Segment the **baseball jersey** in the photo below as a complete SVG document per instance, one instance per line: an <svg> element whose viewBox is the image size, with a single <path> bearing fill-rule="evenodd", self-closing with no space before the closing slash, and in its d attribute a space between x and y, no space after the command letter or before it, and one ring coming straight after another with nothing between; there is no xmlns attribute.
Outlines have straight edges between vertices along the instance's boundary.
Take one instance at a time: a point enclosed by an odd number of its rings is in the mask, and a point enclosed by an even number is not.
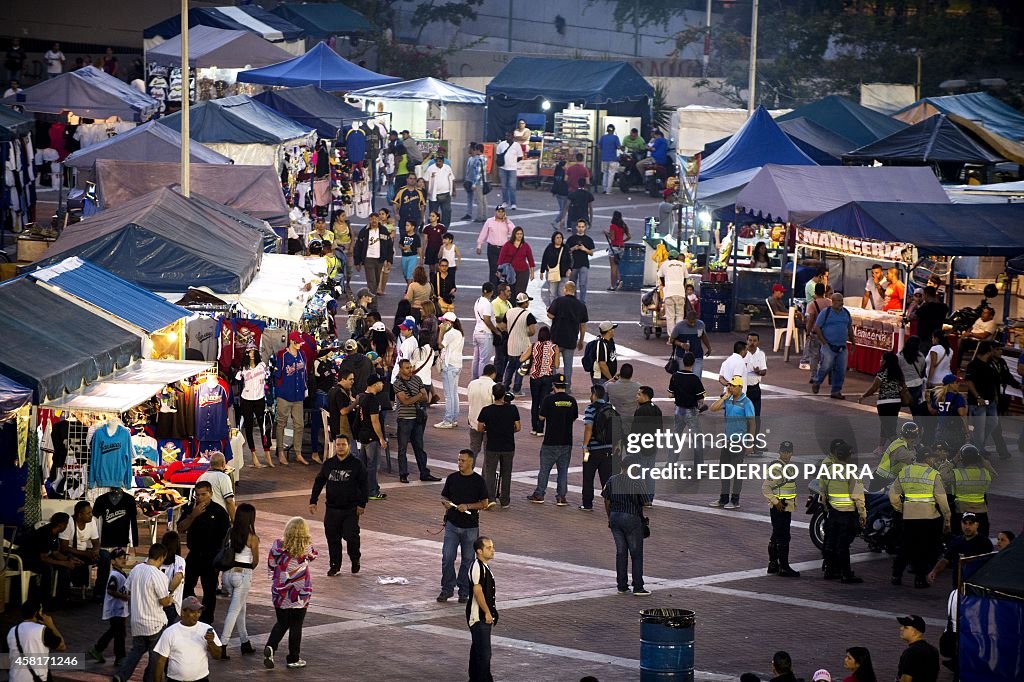
<svg viewBox="0 0 1024 682"><path fill-rule="evenodd" d="M229 400L228 391L218 382L212 384L205 381L198 385L195 416L196 436L197 440L221 440L229 438L228 423L228 410Z"/></svg>

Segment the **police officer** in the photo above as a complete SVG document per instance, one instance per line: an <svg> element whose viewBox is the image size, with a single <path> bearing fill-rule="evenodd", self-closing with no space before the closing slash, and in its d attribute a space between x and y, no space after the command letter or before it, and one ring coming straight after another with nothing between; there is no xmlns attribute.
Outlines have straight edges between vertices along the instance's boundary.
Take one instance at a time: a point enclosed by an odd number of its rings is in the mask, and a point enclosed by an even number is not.
<svg viewBox="0 0 1024 682"><path fill-rule="evenodd" d="M923 459L904 466L889 492L889 498L896 512L902 512L902 530L899 550L893 564L891 583L896 586L902 584L902 575L908 564L915 575L915 588L928 588L929 584L926 577L930 566L934 563L936 548L940 546L941 533L949 533L951 517L945 489L938 471Z"/></svg>
<svg viewBox="0 0 1024 682"><path fill-rule="evenodd" d="M973 512L978 522L978 534L987 538L990 531L986 496L992 480L992 473L984 466L982 456L974 444L966 444L959 450L960 465L952 471L953 480L951 491L954 497L957 517L954 521L954 527L959 527L959 517L966 512Z"/></svg>
<svg viewBox="0 0 1024 682"><path fill-rule="evenodd" d="M828 452L819 465L819 472L831 471L831 466L837 463L835 456L836 448L846 442L841 438L835 438L830 443ZM818 488L821 492L822 504L825 505L824 496L824 492L828 479L827 475L822 474L817 478ZM829 573L829 556L823 552L823 556L822 569L823 573ZM826 517L826 526L827 524L827 515Z"/></svg>
<svg viewBox="0 0 1024 682"><path fill-rule="evenodd" d="M904 467L915 460L915 448L920 440L920 429L915 422L906 422L901 428L901 435L892 441L885 450L875 471L872 489L877 490L897 478Z"/></svg>
<svg viewBox="0 0 1024 682"><path fill-rule="evenodd" d="M783 469L791 461L794 449L791 441L783 441L779 447L779 457L770 466L769 475L762 484L762 493L770 505L770 515L772 526L772 533L768 549L769 560L767 573L785 577L799 577L800 573L792 569L789 564L789 548L791 537L791 517L796 508L797 489L795 479L785 477Z"/></svg>
<svg viewBox="0 0 1024 682"><path fill-rule="evenodd" d="M838 579L845 584L862 584L863 579L855 575L851 568L850 557L850 547L859 527L866 525L866 511L863 485L859 479L844 472L830 472L822 489L822 498L827 511L825 531L825 579ZM852 462L852 448L844 440L838 442L833 442L832 455L837 465L846 465Z"/></svg>

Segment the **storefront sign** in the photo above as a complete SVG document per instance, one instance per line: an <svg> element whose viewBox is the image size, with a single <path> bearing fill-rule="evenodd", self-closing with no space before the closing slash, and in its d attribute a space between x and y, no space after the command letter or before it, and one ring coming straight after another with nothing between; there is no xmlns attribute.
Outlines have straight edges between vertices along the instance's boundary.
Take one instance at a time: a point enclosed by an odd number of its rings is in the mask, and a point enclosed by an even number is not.
<svg viewBox="0 0 1024 682"><path fill-rule="evenodd" d="M894 262L911 260L912 245L852 238L837 233L803 228L797 228L797 244L801 246L821 249L840 254Z"/></svg>
<svg viewBox="0 0 1024 682"><path fill-rule="evenodd" d="M893 350L893 331L882 328L864 326L854 323L852 327L854 340L857 346L862 347L867 347L887 351Z"/></svg>

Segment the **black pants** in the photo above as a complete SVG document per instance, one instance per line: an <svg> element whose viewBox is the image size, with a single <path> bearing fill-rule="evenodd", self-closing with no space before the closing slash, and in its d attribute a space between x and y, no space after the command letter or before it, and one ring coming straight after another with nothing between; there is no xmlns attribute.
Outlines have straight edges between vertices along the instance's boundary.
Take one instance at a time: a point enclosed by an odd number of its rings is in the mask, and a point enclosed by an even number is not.
<svg viewBox="0 0 1024 682"><path fill-rule="evenodd" d="M498 383L500 383L503 378L505 369L508 363L509 357L507 351L507 340L503 343L494 345L494 362Z"/></svg>
<svg viewBox="0 0 1024 682"><path fill-rule="evenodd" d="M489 279L496 287L498 283L497 268L497 263L501 248L501 247L489 244L487 246L487 255L489 267Z"/></svg>
<svg viewBox="0 0 1024 682"><path fill-rule="evenodd" d="M29 598L49 609L67 598L71 575L71 569L47 564L40 564L29 569L38 574L38 580L33 580L30 584ZM51 597L54 581L57 585L55 597Z"/></svg>
<svg viewBox="0 0 1024 682"><path fill-rule="evenodd" d="M126 654L125 642L126 634L126 617L111 617L108 621L108 628L100 637L97 641L94 647L101 655L112 640L115 660L120 660L124 658Z"/></svg>
<svg viewBox="0 0 1024 682"><path fill-rule="evenodd" d="M771 541L775 543L788 544L791 540L791 527L792 513L788 511L780 511L773 506L770 509L770 517L772 529Z"/></svg>
<svg viewBox="0 0 1024 682"><path fill-rule="evenodd" d="M201 584L203 593L202 597L203 611L200 620L206 623L213 623L215 614L219 572L213 565L213 556L190 551L186 558L186 565L183 586L183 597L195 596L195 589L197 582Z"/></svg>
<svg viewBox="0 0 1024 682"><path fill-rule="evenodd" d="M613 457L610 450L605 452L590 452L589 456L583 463L582 506L589 508L593 508L594 492L594 474L598 475L602 488L612 474Z"/></svg>
<svg viewBox="0 0 1024 682"><path fill-rule="evenodd" d="M847 575L851 574L850 563L850 546L856 536L859 523L857 511L838 511L832 508L827 515L825 529L824 550L829 573L836 575Z"/></svg>
<svg viewBox="0 0 1024 682"><path fill-rule="evenodd" d="M898 423L898 416L901 409L901 402L877 404L876 408L880 421L880 442L889 442L896 436Z"/></svg>
<svg viewBox="0 0 1024 682"><path fill-rule="evenodd" d="M243 398L241 401L240 412L244 423L243 432L250 451L255 452L255 448L253 436L253 426L255 425L259 430L261 441L261 445L265 443L264 428L264 416L266 407L266 403L265 399L249 400ZM314 416L319 419L319 414Z"/></svg>
<svg viewBox="0 0 1024 682"><path fill-rule="evenodd" d="M901 577L908 566L917 578L924 579L935 564L937 551L941 538L943 518L939 517L934 519L903 519L899 550L893 562L892 576Z"/></svg>
<svg viewBox="0 0 1024 682"><path fill-rule="evenodd" d="M492 626L483 621L479 621L470 627L472 640L469 662L469 682L493 682L493 677L490 670L491 654L491 632Z"/></svg>
<svg viewBox="0 0 1024 682"><path fill-rule="evenodd" d="M499 501L502 506L510 506L510 491L514 451L501 452L485 451L484 467L484 477L490 501ZM500 465L500 480L498 471Z"/></svg>
<svg viewBox="0 0 1024 682"><path fill-rule="evenodd" d="M302 635L302 629L306 612L306 608L299 608L279 609L275 608L276 622L271 631L266 646L276 650L285 633L288 632L288 648L287 663L293 663L299 661Z"/></svg>
<svg viewBox="0 0 1024 682"><path fill-rule="evenodd" d="M761 433L762 392L759 384L755 385L748 385L746 395L750 400L754 408L755 414L755 433Z"/></svg>
<svg viewBox="0 0 1024 682"><path fill-rule="evenodd" d="M545 397L552 392L552 375L546 375L539 378L530 378L531 402L531 430L535 432L544 432L544 422L540 420L539 415L540 407Z"/></svg>
<svg viewBox="0 0 1024 682"><path fill-rule="evenodd" d="M330 569L338 569L342 564L342 539L347 545L347 549L350 560L354 563L359 561L361 555L360 550L360 536L359 517L356 508L344 509L328 507L325 512L324 527L328 545Z"/></svg>

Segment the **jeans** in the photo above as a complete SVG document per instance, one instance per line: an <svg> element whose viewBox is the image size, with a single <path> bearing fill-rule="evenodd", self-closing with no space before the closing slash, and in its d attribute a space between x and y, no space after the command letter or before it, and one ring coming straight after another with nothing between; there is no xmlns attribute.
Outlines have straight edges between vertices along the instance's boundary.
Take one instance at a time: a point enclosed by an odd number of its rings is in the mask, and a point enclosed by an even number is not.
<svg viewBox="0 0 1024 682"><path fill-rule="evenodd" d="M507 339L506 342L502 344L494 344L494 363L496 371L496 375L497 383L501 383L503 379L505 369L509 359L507 351Z"/></svg>
<svg viewBox="0 0 1024 682"><path fill-rule="evenodd" d="M465 215L478 219L483 219L486 209L486 201L483 194L483 180L472 187L472 190L466 193L466 210ZM474 214L474 203L477 207L477 211Z"/></svg>
<svg viewBox="0 0 1024 682"><path fill-rule="evenodd" d="M502 190L502 200L509 208L516 205L516 196L517 174L517 170L511 170L499 169L499 174Z"/></svg>
<svg viewBox="0 0 1024 682"><path fill-rule="evenodd" d="M252 582L253 570L244 568L230 570L223 575L223 585L230 595L230 600L220 639L226 645L237 625L240 642L244 643L249 641L246 620L247 611L246 606L247 598Z"/></svg>
<svg viewBox="0 0 1024 682"><path fill-rule="evenodd" d="M447 595L453 595L457 586L459 597L473 597L469 579L469 572L475 559L475 552L472 547L479 534L479 527L461 528L449 522L445 522L442 553L441 593ZM461 553L461 561L457 576L455 569L456 552Z"/></svg>
<svg viewBox="0 0 1024 682"><path fill-rule="evenodd" d="M548 375L537 378L530 378L531 404L531 431L540 433L544 431L544 425L539 416L540 407L545 397L552 392L552 375Z"/></svg>
<svg viewBox="0 0 1024 682"><path fill-rule="evenodd" d="M644 586L643 579L643 531L642 518L638 515L621 512L612 512L609 516L609 525L616 545L616 567L617 585L619 590L624 590L628 588L628 576L627 569L628 561L632 560L632 587L634 592L642 590Z"/></svg>
<svg viewBox="0 0 1024 682"><path fill-rule="evenodd" d="M483 370L486 365L492 362L494 350L492 335L488 332L486 336L474 335L473 338L474 345L472 371L472 379L476 379L483 375Z"/></svg>
<svg viewBox="0 0 1024 682"><path fill-rule="evenodd" d="M276 622L272 629L267 641L266 645L275 651L285 633L288 632L288 647L287 662L291 663L299 661L302 635L302 627L306 612L306 608L297 608L279 609L275 608Z"/></svg>
<svg viewBox="0 0 1024 682"><path fill-rule="evenodd" d="M676 406L675 410L674 429L677 434L682 434L686 432L693 434L700 434L700 414L698 408L685 408ZM693 462L695 466L704 462L704 456L703 441L698 441L698 445L694 447ZM668 460L669 463L675 463L678 459L678 452L673 450L669 455Z"/></svg>
<svg viewBox="0 0 1024 682"><path fill-rule="evenodd" d="M978 405L969 405L968 409L969 421L974 427L971 437L971 442L980 450L984 450L985 445L998 423L999 419L997 411L997 405L995 401L990 401L990 404L986 406Z"/></svg>
<svg viewBox="0 0 1024 682"><path fill-rule="evenodd" d="M339 508L327 507L324 518L324 527L329 553L329 569L339 569L342 564L342 539L347 545L347 550L350 560L354 564L359 561L361 554L359 516L356 508L343 509Z"/></svg>
<svg viewBox="0 0 1024 682"><path fill-rule="evenodd" d="M501 452L485 451L484 478L488 493L489 500L494 501L500 499L501 506L510 506L510 491L514 451L508 452ZM501 469L500 476L500 488L497 476L499 464Z"/></svg>
<svg viewBox="0 0 1024 682"><path fill-rule="evenodd" d="M126 626L127 618L114 616L108 620L108 628L100 637L94 646L95 650L101 654L104 652L108 644L113 640L113 647L115 660L120 660L124 659L126 652L125 642L126 640Z"/></svg>
<svg viewBox="0 0 1024 682"><path fill-rule="evenodd" d="M214 554L205 554L191 550L185 559L186 563L183 585L183 597L195 596L195 589L197 582L201 584L203 594L202 598L203 610L200 620L206 623L213 623L216 609L216 602L218 583L218 571L213 565Z"/></svg>
<svg viewBox="0 0 1024 682"><path fill-rule="evenodd" d="M615 170L618 165L618 161L601 161L601 168L603 188L603 192L606 194L610 193L614 180Z"/></svg>
<svg viewBox="0 0 1024 682"><path fill-rule="evenodd" d="M116 675L120 680L129 680L142 656L151 650L157 642L162 631L152 634L132 637L132 647L117 670ZM144 682L151 682L153 678L154 656L150 655L143 677Z"/></svg>
<svg viewBox="0 0 1024 682"><path fill-rule="evenodd" d="M424 438L425 424L417 423L417 419L409 419L399 418L397 422L399 477L408 477L408 469L407 452L410 442L412 446L420 478L424 479L430 475L430 471L427 465L427 454L424 448Z"/></svg>
<svg viewBox="0 0 1024 682"><path fill-rule="evenodd" d="M428 202L430 210L439 212L441 219L441 224L447 226L451 225L451 206L452 204L451 197L450 194L448 199Z"/></svg>
<svg viewBox="0 0 1024 682"><path fill-rule="evenodd" d="M418 265L419 259L418 255L403 255L401 259L403 276L407 282L412 281L415 268Z"/></svg>
<svg viewBox="0 0 1024 682"><path fill-rule="evenodd" d="M743 484L743 479L739 477L733 478L727 478L723 476L721 482L720 501L723 503L730 501L730 488L731 490L731 500L738 503ZM720 455L720 463L738 465L743 462L744 454L742 451L738 452L732 452L727 448L722 448Z"/></svg>
<svg viewBox="0 0 1024 682"><path fill-rule="evenodd" d="M504 374L501 381L508 391L511 388L516 394L522 390L523 376L517 372L522 363L519 356L509 356L505 366Z"/></svg>
<svg viewBox="0 0 1024 682"><path fill-rule="evenodd" d="M561 370L566 380L566 391L571 393L573 360L576 347L571 347L567 348L559 347L561 354Z"/></svg>
<svg viewBox="0 0 1024 682"><path fill-rule="evenodd" d="M567 481L572 449L571 445L558 446L550 445L542 445L540 451L540 464L538 472L537 485L533 495L541 498L545 496L552 465L557 468L556 496L563 498L567 495Z"/></svg>
<svg viewBox="0 0 1024 682"><path fill-rule="evenodd" d="M558 206L558 213L555 220L553 221L553 225L561 227L567 210L568 204L568 195L555 195L555 196Z"/></svg>
<svg viewBox="0 0 1024 682"><path fill-rule="evenodd" d="M314 397L313 410L311 417L311 451L314 456L319 456L323 454L320 441L320 437L323 431L323 421L321 417L321 409L327 409L327 393L323 391L317 390ZM327 440L326 435L324 440Z"/></svg>
<svg viewBox="0 0 1024 682"><path fill-rule="evenodd" d="M493 677L490 671L491 651L491 643L490 639L492 626L481 620L470 626L472 641L469 662L469 682L493 682Z"/></svg>
<svg viewBox="0 0 1024 682"><path fill-rule="evenodd" d="M570 278L577 286L577 291L576 296L580 302L586 303L587 286L589 277L589 266L582 267L573 269Z"/></svg>
<svg viewBox="0 0 1024 682"><path fill-rule="evenodd" d="M831 371L831 393L835 395L841 393L845 381L848 359L848 351L845 342L839 352L834 352L828 344L822 344L821 348L820 361L818 369L814 376L812 383L819 386Z"/></svg>
<svg viewBox="0 0 1024 682"><path fill-rule="evenodd" d="M589 509L593 507L594 491L594 476L597 472L602 488L612 474L612 453L610 449L602 452L596 452L591 451L588 458L583 461L582 506Z"/></svg>
<svg viewBox="0 0 1024 682"><path fill-rule="evenodd" d="M442 370L442 381L445 398L445 404L444 421L454 424L458 423L459 407L459 398L458 389L459 377L461 370L461 363L460 366L451 366L445 365Z"/></svg>
<svg viewBox="0 0 1024 682"><path fill-rule="evenodd" d="M820 355L821 343L815 334L808 333L805 337L805 344L803 354L800 360L801 363L807 363L810 368L812 379L815 375L820 362Z"/></svg>
<svg viewBox="0 0 1024 682"><path fill-rule="evenodd" d="M368 487L369 496L375 496L380 494L380 488L378 480L378 470L381 452L381 446L379 442L375 440L369 443L363 444L361 443L356 454L366 467L367 471Z"/></svg>
<svg viewBox="0 0 1024 682"><path fill-rule="evenodd" d="M284 438L285 428L290 416L292 422L293 436L292 444L296 455L301 455L302 449L302 440L304 427L303 422L303 401L290 402L279 397L276 400L276 431L277 451L279 458L284 453Z"/></svg>
<svg viewBox="0 0 1024 682"><path fill-rule="evenodd" d="M750 384L747 388L747 396L750 400L754 408L755 416L755 433L761 433L761 422L762 400L762 396L760 384Z"/></svg>
<svg viewBox="0 0 1024 682"><path fill-rule="evenodd" d="M469 449L473 452L474 460L483 448L485 433L476 431L471 425L470 430Z"/></svg>
<svg viewBox="0 0 1024 682"><path fill-rule="evenodd" d="M552 302L564 292L564 284L570 280L566 277L562 277L559 281L548 281L547 284L550 298L550 302Z"/></svg>

